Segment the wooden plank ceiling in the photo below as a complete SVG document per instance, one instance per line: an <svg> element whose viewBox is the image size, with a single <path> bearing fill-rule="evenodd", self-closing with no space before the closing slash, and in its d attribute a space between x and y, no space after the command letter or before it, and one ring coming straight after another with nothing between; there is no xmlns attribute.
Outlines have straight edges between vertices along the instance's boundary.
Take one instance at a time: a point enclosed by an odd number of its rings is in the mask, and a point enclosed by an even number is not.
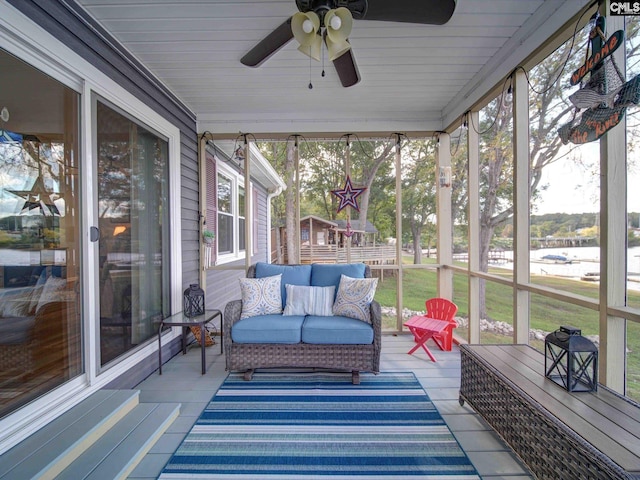
<svg viewBox="0 0 640 480"><path fill-rule="evenodd" d="M197 115L199 131L236 135L241 132L261 135L298 133L405 132L431 132L447 128L526 57L549 42L549 38L590 2L586 0L458 0L452 19L442 26L356 20L349 38L362 79L360 84L343 89L331 63L325 59L326 77L321 77L322 63L312 61L297 50L298 43L293 40L258 68L245 67L239 61L253 46L298 10L293 0L77 0L83 7L175 93Z"/></svg>

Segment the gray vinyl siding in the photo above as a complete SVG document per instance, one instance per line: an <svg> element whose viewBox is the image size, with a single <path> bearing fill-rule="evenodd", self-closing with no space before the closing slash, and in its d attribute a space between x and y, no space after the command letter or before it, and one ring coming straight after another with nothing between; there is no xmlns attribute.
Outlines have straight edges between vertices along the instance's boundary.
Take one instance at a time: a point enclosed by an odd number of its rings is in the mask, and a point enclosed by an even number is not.
<svg viewBox="0 0 640 480"><path fill-rule="evenodd" d="M182 156L181 173L181 225L182 245L173 250L180 250L182 257L183 279L183 289L192 283L199 283L200 248L199 227L199 214L201 210L199 204L199 170L197 158L197 142L189 142L189 146L185 148L185 134L183 131L181 152Z"/></svg>
<svg viewBox="0 0 640 480"><path fill-rule="evenodd" d="M267 202L267 196L264 190L260 189L258 193L258 210L257 214L258 224L258 248L255 257L261 259L258 261L267 261L269 256L266 250L267 246L267 238L268 226L266 225L267 219L267 208L270 208Z"/></svg>
<svg viewBox="0 0 640 480"><path fill-rule="evenodd" d="M241 298L240 289L238 279L245 277L245 259L238 261L222 265L230 270L208 270L206 276L206 295L205 299L207 308L219 309L223 311L227 302ZM252 264L261 261L267 261L266 246L266 233L268 230L266 223L267 194L265 189L259 185L255 185L257 191L258 205L258 212L256 212L258 219L258 244L257 253L252 256Z"/></svg>

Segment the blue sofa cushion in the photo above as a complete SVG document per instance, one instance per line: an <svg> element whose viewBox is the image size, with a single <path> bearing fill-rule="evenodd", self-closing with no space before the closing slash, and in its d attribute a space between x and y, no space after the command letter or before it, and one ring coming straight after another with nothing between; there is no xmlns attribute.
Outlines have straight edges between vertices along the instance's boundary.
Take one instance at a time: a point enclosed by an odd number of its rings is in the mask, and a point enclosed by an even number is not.
<svg viewBox="0 0 640 480"><path fill-rule="evenodd" d="M240 320L233 324L231 334L232 341L235 343L270 343L293 344L301 343L301 329L305 316L284 316L280 314L272 314L270 315L261 315L247 318Z"/></svg>
<svg viewBox="0 0 640 480"><path fill-rule="evenodd" d="M340 316L315 316L309 315L306 318L302 327L302 342L312 344L372 344L374 336L373 328L371 325L356 319Z"/></svg>
<svg viewBox="0 0 640 480"><path fill-rule="evenodd" d="M281 283L282 309L286 306L286 293L285 284L308 286L311 285L311 275L312 269L311 265L288 265L270 264L263 262L257 262L255 271L256 273L256 278L262 278L282 274Z"/></svg>
<svg viewBox="0 0 640 480"><path fill-rule="evenodd" d="M335 291L337 294L342 274L352 278L364 278L365 272L365 263L353 263L351 264L313 264L311 271L311 286L335 286Z"/></svg>

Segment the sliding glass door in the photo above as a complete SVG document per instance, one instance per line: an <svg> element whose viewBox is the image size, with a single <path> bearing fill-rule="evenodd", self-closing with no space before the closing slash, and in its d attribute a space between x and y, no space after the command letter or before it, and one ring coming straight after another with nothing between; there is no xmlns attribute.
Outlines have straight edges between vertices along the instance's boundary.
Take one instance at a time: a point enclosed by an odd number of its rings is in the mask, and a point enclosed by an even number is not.
<svg viewBox="0 0 640 480"><path fill-rule="evenodd" d="M79 94L29 65L0 49L0 418L5 416L22 406L83 373L81 311L79 307L80 289L80 241L79 176L81 168L78 152L79 122Z"/></svg>
<svg viewBox="0 0 640 480"><path fill-rule="evenodd" d="M169 268L168 141L150 129L99 99L95 99L98 188L97 187L99 243L100 361L101 366L133 350L155 335L161 319L169 315Z"/></svg>

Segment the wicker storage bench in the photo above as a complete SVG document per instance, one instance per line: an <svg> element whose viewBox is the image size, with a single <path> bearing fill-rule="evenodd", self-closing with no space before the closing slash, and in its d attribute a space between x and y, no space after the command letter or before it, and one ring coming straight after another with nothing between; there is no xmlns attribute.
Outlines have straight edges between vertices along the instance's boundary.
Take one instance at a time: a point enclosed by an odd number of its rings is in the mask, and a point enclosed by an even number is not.
<svg viewBox="0 0 640 480"><path fill-rule="evenodd" d="M240 320L242 309L242 300L236 300L228 303L225 307L223 325L223 339L227 371L245 371L245 379L249 380L255 369L268 368L316 368L352 372L353 383L359 383L359 371L379 373L381 342L381 306L375 301L371 302L370 308L371 324L373 331L373 342L365 344L344 344L284 343L238 343L233 341L232 328ZM247 272L247 278L256 278L256 266L252 265ZM364 278L370 277L370 268L364 265Z"/></svg>
<svg viewBox="0 0 640 480"><path fill-rule="evenodd" d="M461 345L461 375L460 404L466 402L492 426L539 479L640 479L640 406L600 385L597 392L570 393L544 377L544 355L531 347L524 345Z"/></svg>

